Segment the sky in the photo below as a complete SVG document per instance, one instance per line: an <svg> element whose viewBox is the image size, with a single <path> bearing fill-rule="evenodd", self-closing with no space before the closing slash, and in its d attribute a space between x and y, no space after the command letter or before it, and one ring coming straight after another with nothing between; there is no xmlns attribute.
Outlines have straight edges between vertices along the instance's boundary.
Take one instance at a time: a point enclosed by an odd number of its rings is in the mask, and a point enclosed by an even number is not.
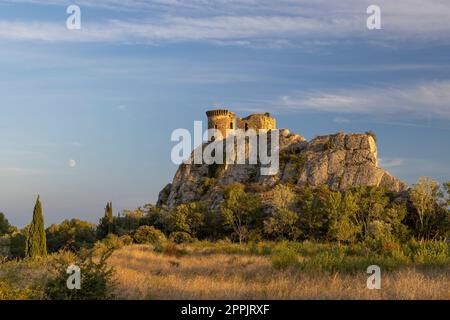
<svg viewBox="0 0 450 320"><path fill-rule="evenodd" d="M23 227L30 221L37 193L41 195L47 225L71 218L97 222L103 214L106 201L112 201L116 212L156 201L159 191L171 181L177 168L171 161L171 132L179 127L193 130L194 120L205 120L205 111L212 108L228 108L242 117L254 112L269 112L277 118L278 126L312 139L316 136L340 131L355 132L374 131L378 137L379 156L382 167L411 186L421 176L429 176L441 182L450 181L450 2L446 0L348 0L336 1L314 0L155 0L81 0L77 1L39 0L0 0L0 207L12 224ZM81 11L81 30L71 30L66 27L67 6L77 4ZM367 9L373 3L381 8L381 30L369 30L366 25Z"/></svg>

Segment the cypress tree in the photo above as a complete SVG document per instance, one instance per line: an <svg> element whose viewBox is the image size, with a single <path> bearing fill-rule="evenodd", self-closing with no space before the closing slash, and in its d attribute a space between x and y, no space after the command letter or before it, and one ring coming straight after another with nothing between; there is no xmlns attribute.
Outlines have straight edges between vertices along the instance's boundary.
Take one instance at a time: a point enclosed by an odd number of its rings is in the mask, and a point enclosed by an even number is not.
<svg viewBox="0 0 450 320"><path fill-rule="evenodd" d="M105 208L105 212L103 217L101 219L99 224L97 228L97 239L101 239L105 238L108 234L113 233L113 213L112 202L108 202Z"/></svg>
<svg viewBox="0 0 450 320"><path fill-rule="evenodd" d="M114 233L113 232L113 213L112 202L109 202L107 206L107 208L105 214L107 224L108 228L108 234Z"/></svg>
<svg viewBox="0 0 450 320"><path fill-rule="evenodd" d="M38 195L34 209L32 222L30 224L26 240L26 244L25 253L27 257L32 257L45 256L47 255L46 236L44 224L44 218L42 212L42 206L40 200L40 196Z"/></svg>

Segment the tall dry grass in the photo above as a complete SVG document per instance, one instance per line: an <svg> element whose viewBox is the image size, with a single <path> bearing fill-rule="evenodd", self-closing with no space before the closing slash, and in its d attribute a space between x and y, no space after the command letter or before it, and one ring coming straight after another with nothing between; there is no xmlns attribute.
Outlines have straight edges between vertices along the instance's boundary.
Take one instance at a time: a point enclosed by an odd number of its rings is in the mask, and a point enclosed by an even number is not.
<svg viewBox="0 0 450 320"><path fill-rule="evenodd" d="M302 272L298 267L285 270L274 269L268 256L261 256L215 253L209 254L193 251L186 255L176 256L154 252L150 246L136 245L118 249L108 262L115 267L118 282L117 293L120 298L129 299L266 299L450 299L450 269L418 269L410 267L382 274L382 290L370 290L366 288L367 275L364 270L356 274L318 274Z"/></svg>

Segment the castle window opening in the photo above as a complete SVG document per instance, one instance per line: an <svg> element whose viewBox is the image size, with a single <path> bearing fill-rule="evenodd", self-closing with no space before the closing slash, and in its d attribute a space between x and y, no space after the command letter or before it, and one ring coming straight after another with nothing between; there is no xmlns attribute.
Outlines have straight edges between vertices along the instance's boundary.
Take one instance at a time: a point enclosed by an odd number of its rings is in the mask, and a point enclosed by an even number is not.
<svg viewBox="0 0 450 320"><path fill-rule="evenodd" d="M231 121L230 125L230 129L233 129L233 123Z"/></svg>
<svg viewBox="0 0 450 320"><path fill-rule="evenodd" d="M248 131L248 123L245 123L245 131Z"/></svg>

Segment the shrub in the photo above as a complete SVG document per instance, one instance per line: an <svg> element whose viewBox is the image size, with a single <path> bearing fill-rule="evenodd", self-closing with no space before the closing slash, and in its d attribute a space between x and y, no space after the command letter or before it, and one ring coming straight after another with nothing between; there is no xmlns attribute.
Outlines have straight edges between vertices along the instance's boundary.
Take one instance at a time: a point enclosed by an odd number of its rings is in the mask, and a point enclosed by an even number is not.
<svg viewBox="0 0 450 320"><path fill-rule="evenodd" d="M26 239L25 231L21 232L15 232L11 235L10 236L10 252L11 258L23 258L25 257L25 253Z"/></svg>
<svg viewBox="0 0 450 320"><path fill-rule="evenodd" d="M189 233L185 232L173 232L170 236L170 240L178 244L185 243L192 243L194 240Z"/></svg>
<svg viewBox="0 0 450 320"><path fill-rule="evenodd" d="M155 246L154 250L157 252L171 256L181 257L182 256L187 254L188 252L185 247L174 242L170 241L167 241L159 245Z"/></svg>
<svg viewBox="0 0 450 320"><path fill-rule="evenodd" d="M409 243L412 253L414 262L419 264L430 265L445 265L450 263L450 251L449 244L444 241L421 241L417 242L413 241Z"/></svg>
<svg viewBox="0 0 450 320"><path fill-rule="evenodd" d="M300 265L303 270L317 272L333 272L340 271L344 269L344 265L345 253L340 250L329 250L331 251L326 251L318 253L317 255L313 256L306 260Z"/></svg>
<svg viewBox="0 0 450 320"><path fill-rule="evenodd" d="M0 301L3 300L29 300L35 298L35 294L33 290L28 288L24 289L17 288L7 282L3 281L0 280Z"/></svg>
<svg viewBox="0 0 450 320"><path fill-rule="evenodd" d="M56 276L48 281L44 289L44 295L46 299L53 300L105 300L114 298L113 290L115 284L113 278L114 274L114 270L107 265L107 260L113 252L112 248L101 254L97 259L94 255L95 250L82 250L78 255L68 254L62 254L53 261L50 267ZM67 268L73 264L77 266L81 269L81 290L71 290L67 288L67 278L68 280Z"/></svg>
<svg viewBox="0 0 450 320"><path fill-rule="evenodd" d="M166 239L163 233L159 230L158 230L151 226L140 226L134 235L134 239L136 243L143 244L149 244L158 245L165 241Z"/></svg>
<svg viewBox="0 0 450 320"><path fill-rule="evenodd" d="M282 245L277 248L276 248L272 254L271 258L272 266L276 269L286 269L290 267L295 267L299 265L299 261L297 252L293 249L285 245Z"/></svg>
<svg viewBox="0 0 450 320"><path fill-rule="evenodd" d="M76 219L66 220L59 224L52 225L46 229L47 245L49 252L56 252L62 249L66 250L77 251L83 247L92 247L96 240L95 225L87 222Z"/></svg>
<svg viewBox="0 0 450 320"><path fill-rule="evenodd" d="M1 211L0 214L0 237L4 235L9 234L13 232L15 228L11 226L9 222L6 218L4 214Z"/></svg>
<svg viewBox="0 0 450 320"><path fill-rule="evenodd" d="M123 244L123 245L127 246L133 244L133 238L129 235L124 235L119 238L120 240Z"/></svg>
<svg viewBox="0 0 450 320"><path fill-rule="evenodd" d="M119 249L123 247L125 244L122 237L119 237L113 234L108 234L107 237L102 240L95 243L94 248L95 253L100 255L111 250Z"/></svg>

